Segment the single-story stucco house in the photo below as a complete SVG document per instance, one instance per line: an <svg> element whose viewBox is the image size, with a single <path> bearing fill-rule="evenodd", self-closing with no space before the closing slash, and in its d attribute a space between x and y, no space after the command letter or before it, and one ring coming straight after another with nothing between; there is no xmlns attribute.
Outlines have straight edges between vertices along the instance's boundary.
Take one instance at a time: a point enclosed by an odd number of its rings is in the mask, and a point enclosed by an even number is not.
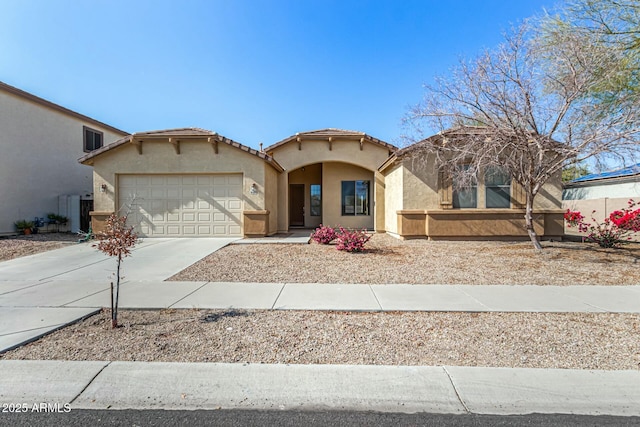
<svg viewBox="0 0 640 427"><path fill-rule="evenodd" d="M398 147L361 132L333 129L325 129L295 134L262 150L256 150L211 131L195 128L185 128L131 134L79 158L81 163L94 167L94 211L92 217L94 230L100 230L108 216L134 201L129 219L142 236L264 236L286 232L296 228L314 228L321 224L386 232L402 238L463 239L510 239L527 238L524 222L524 211L517 189L507 181L488 184L480 176L477 186L466 191L466 197L475 192L473 197L462 204L456 202L459 198L449 183L445 185L434 167L416 166L399 155ZM557 238L563 235L560 176L545 186L535 204L535 227L542 237Z"/></svg>

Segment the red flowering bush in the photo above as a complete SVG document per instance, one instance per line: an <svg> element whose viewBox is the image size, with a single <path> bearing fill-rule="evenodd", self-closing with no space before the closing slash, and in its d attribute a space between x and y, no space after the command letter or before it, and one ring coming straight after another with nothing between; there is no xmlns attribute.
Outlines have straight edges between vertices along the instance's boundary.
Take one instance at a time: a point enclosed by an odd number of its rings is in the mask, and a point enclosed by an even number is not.
<svg viewBox="0 0 640 427"><path fill-rule="evenodd" d="M364 245L370 240L371 236L367 234L365 230L349 230L339 226L339 232L336 238L337 244L335 248L342 251L353 252L360 252L364 249Z"/></svg>
<svg viewBox="0 0 640 427"><path fill-rule="evenodd" d="M321 225L311 234L311 239L320 244L328 244L335 240L336 242L336 249L338 250L350 252L360 252L364 249L364 245L370 240L371 236L367 234L365 230L352 230L346 229L340 226L336 228Z"/></svg>
<svg viewBox="0 0 640 427"><path fill-rule="evenodd" d="M579 231L587 233L586 240L593 242L604 248L614 248L629 242L632 238L631 234L640 231L640 209L632 209L639 204L629 199L628 207L622 210L617 210L612 213L599 224L593 215L597 211L593 211L591 217L592 222L585 222L584 217L580 212L568 210L564 215L568 227L577 227Z"/></svg>
<svg viewBox="0 0 640 427"><path fill-rule="evenodd" d="M311 239L320 244L328 244L335 240L337 236L336 230L331 227L320 225L311 235Z"/></svg>

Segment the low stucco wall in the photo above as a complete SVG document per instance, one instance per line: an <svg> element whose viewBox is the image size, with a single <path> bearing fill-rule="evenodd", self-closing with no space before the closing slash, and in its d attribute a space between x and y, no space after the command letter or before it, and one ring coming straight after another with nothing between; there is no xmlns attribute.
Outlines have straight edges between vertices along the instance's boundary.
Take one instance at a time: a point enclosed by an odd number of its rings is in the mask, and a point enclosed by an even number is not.
<svg viewBox="0 0 640 427"><path fill-rule="evenodd" d="M398 222L398 235L403 238L455 239L512 239L529 238L525 227L524 210L512 210L471 209L467 210L405 210L397 212ZM563 215L562 210L534 211L534 229L540 237L549 238L560 238L563 234Z"/></svg>

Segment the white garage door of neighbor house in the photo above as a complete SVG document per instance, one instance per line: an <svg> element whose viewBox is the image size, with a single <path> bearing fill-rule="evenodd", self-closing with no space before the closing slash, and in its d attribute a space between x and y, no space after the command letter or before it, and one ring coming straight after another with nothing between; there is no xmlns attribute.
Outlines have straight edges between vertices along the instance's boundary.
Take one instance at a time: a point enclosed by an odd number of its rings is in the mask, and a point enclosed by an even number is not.
<svg viewBox="0 0 640 427"><path fill-rule="evenodd" d="M136 231L142 236L157 237L242 236L242 174L226 174L222 175L119 175L119 206L129 205L133 196L135 196L128 222L136 227Z"/></svg>

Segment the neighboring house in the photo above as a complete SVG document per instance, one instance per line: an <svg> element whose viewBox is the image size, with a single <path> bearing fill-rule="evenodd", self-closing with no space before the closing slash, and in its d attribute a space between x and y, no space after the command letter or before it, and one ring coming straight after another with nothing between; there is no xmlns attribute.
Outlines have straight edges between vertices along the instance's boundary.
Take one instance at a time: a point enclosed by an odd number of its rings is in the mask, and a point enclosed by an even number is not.
<svg viewBox="0 0 640 427"><path fill-rule="evenodd" d="M15 233L14 222L23 219L32 221L36 218L46 218L47 212L63 215L71 219L71 230L80 229L80 199L91 201L93 189L91 168L77 163L77 158L83 154L99 147L106 141L111 141L124 136L125 132L6 84L0 81L0 145L2 152L0 159L0 234ZM90 202L83 205L90 207Z"/></svg>
<svg viewBox="0 0 640 427"><path fill-rule="evenodd" d="M94 168L95 210L92 214L94 229L99 230L110 213L131 207L130 220L144 236L264 236L299 228L312 228L322 224L388 232L402 238L527 238L521 199L516 188L503 181L486 186L481 178L476 189L475 205L452 203L452 188L441 183L434 167L417 167L397 155L398 148L361 132L330 129L298 133L260 151L252 149L214 132L195 128L185 128L132 134L85 155L79 161ZM561 185L559 176L546 186L536 200L535 211L536 228L541 236L557 238L562 235ZM486 208L487 200L498 205Z"/></svg>
<svg viewBox="0 0 640 427"><path fill-rule="evenodd" d="M613 211L627 207L630 199L640 202L640 163L632 166L597 174L592 174L581 177L564 184L563 199L562 205L564 210L569 209L575 211L580 211L589 220L594 210L593 216L597 221L601 221ZM567 234L576 235L581 234L574 228L566 228Z"/></svg>

